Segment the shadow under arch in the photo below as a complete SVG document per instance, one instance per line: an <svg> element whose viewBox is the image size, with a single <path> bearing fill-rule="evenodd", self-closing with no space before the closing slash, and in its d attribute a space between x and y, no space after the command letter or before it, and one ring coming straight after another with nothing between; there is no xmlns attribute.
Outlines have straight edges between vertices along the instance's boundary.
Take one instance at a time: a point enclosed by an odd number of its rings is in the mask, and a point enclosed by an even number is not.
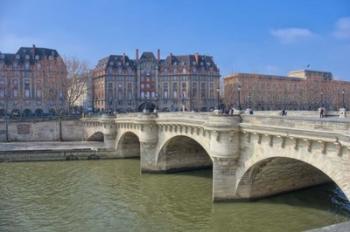
<svg viewBox="0 0 350 232"><path fill-rule="evenodd" d="M103 142L104 140L104 134L101 132L96 132L94 133L87 138L87 141L99 141Z"/></svg>
<svg viewBox="0 0 350 232"><path fill-rule="evenodd" d="M312 164L298 159L287 157L278 156L276 157L271 157L260 160L244 170L237 183L236 192L236 196L240 199L252 200L260 198L267 197L302 189L333 182L342 192L344 196L344 200L348 202L349 200L338 181Z"/></svg>
<svg viewBox="0 0 350 232"><path fill-rule="evenodd" d="M162 145L158 153L157 158L157 163L161 170L168 172L173 172L186 171L198 169L204 169L212 167L212 161L208 151L205 149L206 148L194 139L190 137L182 135L178 135L170 138Z"/></svg>
<svg viewBox="0 0 350 232"><path fill-rule="evenodd" d="M123 134L117 142L117 155L120 157L129 158L140 157L140 143L139 138L135 133L128 131Z"/></svg>

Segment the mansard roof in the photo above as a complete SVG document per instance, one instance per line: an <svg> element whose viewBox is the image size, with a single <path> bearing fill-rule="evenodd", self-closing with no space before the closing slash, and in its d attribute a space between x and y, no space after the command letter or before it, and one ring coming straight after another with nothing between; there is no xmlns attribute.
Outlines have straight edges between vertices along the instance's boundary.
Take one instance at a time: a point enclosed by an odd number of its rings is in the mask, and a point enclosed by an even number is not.
<svg viewBox="0 0 350 232"><path fill-rule="evenodd" d="M36 60L40 60L44 58L51 56L56 58L61 56L59 54L55 49L42 48L38 48L34 46L32 47L20 47L18 51L15 53L0 53L0 60L4 60L5 64L11 64L16 61L19 63L24 63L27 59L30 63L34 63Z"/></svg>
<svg viewBox="0 0 350 232"><path fill-rule="evenodd" d="M156 59L153 53L154 52L143 52L140 58L141 61L156 61Z"/></svg>
<svg viewBox="0 0 350 232"><path fill-rule="evenodd" d="M134 69L136 66L135 61L131 59L129 59L129 57L125 55L110 55L110 56L100 59L96 67L98 69L105 69L110 67L115 68L119 67L123 68L127 68L129 67Z"/></svg>
<svg viewBox="0 0 350 232"><path fill-rule="evenodd" d="M199 68L203 68L207 70L211 69L216 72L220 72L218 68L214 61L212 56L202 55L197 54L189 55L178 55L176 56L171 54L166 57L166 59L162 59L158 61L155 56L152 52L143 52L139 60L129 59L129 57L125 55L110 55L106 57L101 59L96 66L96 69L105 69L109 67L118 68L116 67L126 68L130 67L135 70L138 62L151 62L158 63L161 69L169 68L173 66L190 68L193 67Z"/></svg>
<svg viewBox="0 0 350 232"><path fill-rule="evenodd" d="M208 70L210 67L213 67L215 71L218 71L217 65L215 63L212 56L201 55L197 54L191 55L180 55L176 56L171 54L172 55L167 56L163 63L161 61L161 65L164 69L166 66L175 65L187 67L194 67L198 68L203 67Z"/></svg>

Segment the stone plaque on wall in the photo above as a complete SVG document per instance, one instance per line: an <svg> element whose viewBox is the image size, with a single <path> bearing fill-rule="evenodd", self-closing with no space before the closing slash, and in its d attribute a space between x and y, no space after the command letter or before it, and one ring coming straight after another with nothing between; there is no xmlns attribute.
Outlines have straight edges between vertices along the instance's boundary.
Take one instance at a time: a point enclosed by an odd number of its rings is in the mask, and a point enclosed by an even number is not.
<svg viewBox="0 0 350 232"><path fill-rule="evenodd" d="M17 133L20 134L24 134L24 135L26 134L30 134L31 125L29 124L18 124L17 127Z"/></svg>

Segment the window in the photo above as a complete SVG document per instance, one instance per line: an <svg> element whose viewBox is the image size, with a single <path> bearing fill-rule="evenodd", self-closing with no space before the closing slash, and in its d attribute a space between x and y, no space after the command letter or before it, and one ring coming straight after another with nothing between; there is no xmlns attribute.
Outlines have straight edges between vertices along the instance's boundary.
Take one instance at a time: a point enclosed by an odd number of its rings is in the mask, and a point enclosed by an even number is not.
<svg viewBox="0 0 350 232"><path fill-rule="evenodd" d="M197 83L193 83L192 86L192 97L197 97Z"/></svg>
<svg viewBox="0 0 350 232"><path fill-rule="evenodd" d="M209 91L209 98L214 98L214 85L211 81Z"/></svg>
<svg viewBox="0 0 350 232"><path fill-rule="evenodd" d="M145 96L144 92L142 90L141 92L141 98L144 98Z"/></svg>
<svg viewBox="0 0 350 232"><path fill-rule="evenodd" d="M12 89L13 97L17 97L18 95L18 80L13 80L12 83Z"/></svg>
<svg viewBox="0 0 350 232"><path fill-rule="evenodd" d="M123 97L123 90L122 85L120 82L118 85L118 98L120 101Z"/></svg>
<svg viewBox="0 0 350 232"><path fill-rule="evenodd" d="M132 100L132 83L128 83L127 89L128 97L129 100Z"/></svg>
<svg viewBox="0 0 350 232"><path fill-rule="evenodd" d="M201 83L201 89L200 90L201 94L201 98L205 98L206 96L205 92L206 94L206 83Z"/></svg>
<svg viewBox="0 0 350 232"><path fill-rule="evenodd" d="M113 97L113 83L108 83L108 87L107 91L108 92L107 95L108 93L108 98L110 101Z"/></svg>
<svg viewBox="0 0 350 232"><path fill-rule="evenodd" d="M178 87L177 83L173 83L173 98L177 98Z"/></svg>
<svg viewBox="0 0 350 232"><path fill-rule="evenodd" d="M186 82L182 82L182 98L187 98L187 87Z"/></svg>
<svg viewBox="0 0 350 232"><path fill-rule="evenodd" d="M5 80L1 79L0 80L0 97L4 97L5 95Z"/></svg>
<svg viewBox="0 0 350 232"><path fill-rule="evenodd" d="M41 98L42 94L41 86L41 82L42 81L38 80L36 86L36 94L37 98Z"/></svg>
<svg viewBox="0 0 350 232"><path fill-rule="evenodd" d="M168 98L168 83L163 83L163 98L166 99Z"/></svg>
<svg viewBox="0 0 350 232"><path fill-rule="evenodd" d="M26 98L29 98L30 96L30 81L29 80L25 80L24 85L24 93Z"/></svg>

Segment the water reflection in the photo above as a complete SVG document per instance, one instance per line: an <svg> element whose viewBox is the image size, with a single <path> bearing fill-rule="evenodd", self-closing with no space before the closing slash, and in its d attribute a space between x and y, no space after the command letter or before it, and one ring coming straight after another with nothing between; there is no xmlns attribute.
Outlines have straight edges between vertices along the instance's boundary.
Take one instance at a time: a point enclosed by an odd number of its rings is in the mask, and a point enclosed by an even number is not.
<svg viewBox="0 0 350 232"><path fill-rule="evenodd" d="M233 231L299 231L343 221L349 219L349 205L345 204L335 185L327 185L248 203L224 203L212 204L211 197L212 186L211 171L209 170L182 173L164 174L146 174L140 175L139 160L114 160L109 161L50 162L32 163L1 163L0 168L0 231Z"/></svg>

